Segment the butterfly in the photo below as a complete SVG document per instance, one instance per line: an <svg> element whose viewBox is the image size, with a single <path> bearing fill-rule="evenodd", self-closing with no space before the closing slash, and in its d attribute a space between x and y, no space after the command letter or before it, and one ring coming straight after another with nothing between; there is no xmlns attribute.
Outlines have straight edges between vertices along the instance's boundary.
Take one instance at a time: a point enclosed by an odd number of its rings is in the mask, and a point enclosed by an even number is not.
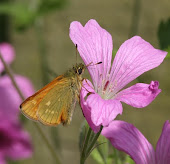
<svg viewBox="0 0 170 164"><path fill-rule="evenodd" d="M81 63L80 64L76 64L72 69L70 69L62 75L61 75L57 77L51 82L45 86L40 90L31 96L26 99L20 106L20 109L23 114L28 118L34 121L38 121L45 125L51 126L55 126L61 123L64 125L70 124L76 103L78 100L79 102L79 96L82 85L82 81L83 81L82 75L86 67L88 67Z"/></svg>

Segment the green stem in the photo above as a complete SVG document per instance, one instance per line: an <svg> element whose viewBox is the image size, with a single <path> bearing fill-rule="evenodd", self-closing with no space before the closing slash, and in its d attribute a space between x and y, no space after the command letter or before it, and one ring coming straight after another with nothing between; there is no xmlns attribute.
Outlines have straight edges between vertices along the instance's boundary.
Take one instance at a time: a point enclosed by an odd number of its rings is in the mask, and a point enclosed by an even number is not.
<svg viewBox="0 0 170 164"><path fill-rule="evenodd" d="M116 149L115 148L113 149L114 153L114 157L116 158L114 158L115 162L115 164L118 164L118 153Z"/></svg>
<svg viewBox="0 0 170 164"><path fill-rule="evenodd" d="M40 63L41 67L42 75L43 86L47 84L48 82L49 84L49 80L48 71L49 69L47 57L47 52L45 40L43 34L44 36L43 24L43 20L44 19L40 18L35 22L35 29L37 37L38 44L39 48L40 59Z"/></svg>
<svg viewBox="0 0 170 164"><path fill-rule="evenodd" d="M100 130L94 137L91 143L88 147L87 151L87 155L86 158L90 155L91 151L95 144L97 140L100 135L103 128L103 126L101 126Z"/></svg>
<svg viewBox="0 0 170 164"><path fill-rule="evenodd" d="M90 127L89 128L86 139L85 140L84 146L82 151L80 160L80 164L84 164L85 162L85 161L90 154L99 136L100 135L103 128L101 125L100 131L96 134L92 134L92 131ZM92 140L90 143L91 138Z"/></svg>
<svg viewBox="0 0 170 164"><path fill-rule="evenodd" d="M91 134L92 131L90 127L89 126L88 132L86 137L85 142L83 146L83 147L80 159L80 164L84 164L86 158L85 157L86 147L87 149L88 144Z"/></svg>
<svg viewBox="0 0 170 164"><path fill-rule="evenodd" d="M55 159L57 164L61 164L61 163L55 152L55 151L45 135L38 124L35 123L33 124L39 132L40 136L41 135L47 146L52 155ZM10 78L13 84L13 85L16 89L18 93L22 100L23 100L25 99L15 80L14 77L13 73L11 71L4 60L1 54L0 55L0 59L2 62L6 71Z"/></svg>

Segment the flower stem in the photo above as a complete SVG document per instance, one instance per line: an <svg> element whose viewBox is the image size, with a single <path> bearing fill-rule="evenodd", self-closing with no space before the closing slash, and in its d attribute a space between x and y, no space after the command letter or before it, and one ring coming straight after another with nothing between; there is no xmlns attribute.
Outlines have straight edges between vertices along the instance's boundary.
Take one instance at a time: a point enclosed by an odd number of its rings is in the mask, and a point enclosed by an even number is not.
<svg viewBox="0 0 170 164"><path fill-rule="evenodd" d="M83 147L80 159L80 164L84 164L85 162L85 161L92 151L95 144L99 136L100 135L103 128L101 125L100 131L96 134L95 135L90 127L89 128L85 141L85 142L83 146Z"/></svg>
<svg viewBox="0 0 170 164"><path fill-rule="evenodd" d="M81 154L80 160L80 164L84 164L86 158L85 157L86 147L87 149L88 144L91 134L92 131L90 127L89 127L87 135L85 139L85 144L84 142L83 148Z"/></svg>
<svg viewBox="0 0 170 164"><path fill-rule="evenodd" d="M43 34L44 36L43 23L44 23L43 18L38 18L40 19L37 19L34 25L36 34L37 35L37 39L39 48L40 60L40 64L42 72L42 78L43 86L47 84L48 82L49 84L49 76L48 72L49 68L47 57L47 51L44 37Z"/></svg>
<svg viewBox="0 0 170 164"><path fill-rule="evenodd" d="M92 149L94 146L97 140L100 135L103 128L103 126L101 126L100 130L94 137L91 143L88 147L87 152L87 158L89 156L92 150Z"/></svg>
<svg viewBox="0 0 170 164"><path fill-rule="evenodd" d="M48 148L52 155L55 159L57 164L61 164L61 163L55 152L54 148L53 147L50 143L45 135L38 124L34 123L33 125L35 126L41 136L45 142ZM0 59L2 62L6 71L10 78L13 84L22 100L23 100L25 99L15 80L14 77L14 75L13 74L4 60L1 54L0 55Z"/></svg>
<svg viewBox="0 0 170 164"><path fill-rule="evenodd" d="M116 149L114 148L113 147L114 154L114 158L115 164L118 164L118 153Z"/></svg>

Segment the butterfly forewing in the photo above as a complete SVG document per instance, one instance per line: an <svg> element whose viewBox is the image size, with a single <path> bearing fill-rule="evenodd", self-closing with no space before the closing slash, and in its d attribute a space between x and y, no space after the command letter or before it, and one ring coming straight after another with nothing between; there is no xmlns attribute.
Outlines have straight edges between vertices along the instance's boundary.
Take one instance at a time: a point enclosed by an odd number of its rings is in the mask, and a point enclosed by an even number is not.
<svg viewBox="0 0 170 164"><path fill-rule="evenodd" d="M46 95L49 91L57 85L61 83L62 83L63 77L63 75L62 75L58 77L44 87L33 95L28 98L20 105L20 109L23 114L28 118L34 121L37 121L38 119L37 115L36 115L39 105L42 100Z"/></svg>
<svg viewBox="0 0 170 164"><path fill-rule="evenodd" d="M66 124L70 123L71 116L73 112L75 106L76 100L76 85L73 85L71 79L69 80L67 80L63 86L63 84L59 84L54 87L54 88L50 90L40 103L38 109L37 113L36 113L39 120L44 124L53 126L57 125L61 123ZM74 86L74 90L73 88Z"/></svg>

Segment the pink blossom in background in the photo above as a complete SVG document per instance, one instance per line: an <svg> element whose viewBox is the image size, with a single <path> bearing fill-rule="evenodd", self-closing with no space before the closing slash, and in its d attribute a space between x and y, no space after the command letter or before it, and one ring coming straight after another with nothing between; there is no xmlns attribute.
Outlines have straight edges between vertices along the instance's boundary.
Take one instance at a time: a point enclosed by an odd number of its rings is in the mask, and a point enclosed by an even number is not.
<svg viewBox="0 0 170 164"><path fill-rule="evenodd" d="M112 145L119 150L126 152L134 160L136 164L170 164L170 125L169 121L165 121L163 128L162 133L157 143L156 150L157 151L154 150L152 146L140 131L135 127L133 125L123 121L112 121L109 125L108 127L104 127L102 131L102 135L109 139Z"/></svg>
<svg viewBox="0 0 170 164"><path fill-rule="evenodd" d="M15 57L15 53L14 49L11 44L7 43L0 43L0 53L5 61L6 61L7 64L11 64L13 61ZM0 72L3 72L4 71L4 67L1 61L0 62Z"/></svg>
<svg viewBox="0 0 170 164"><path fill-rule="evenodd" d="M121 102L124 102L132 106L137 108L141 108L146 106L150 104L161 91L158 87L159 87L159 83L157 81L153 81L149 84L138 83L126 89L122 90L126 85L132 81L145 72L154 68L160 65L163 61L167 53L167 52L156 49L149 43L144 40L139 36L135 36L129 39L122 44L119 49L115 57L112 65L111 66L113 44L112 43L112 37L107 31L100 27L98 23L94 20L89 20L84 27L80 23L76 21L72 22L70 26L70 37L74 44L77 44L79 53L85 64L102 62L102 64L90 66L87 68L92 78L93 84L88 80L87 81L83 80L83 85L80 96L82 110L88 122L92 129L96 132L98 131L100 126L108 126L111 121L116 118L117 115L122 113L123 110ZM93 92L86 99L86 97L89 92L87 91Z"/></svg>
<svg viewBox="0 0 170 164"><path fill-rule="evenodd" d="M23 130L19 122L20 121L13 122L9 121L4 115L4 119L0 119L1 122L0 127L0 164L5 164L6 159L15 160L19 160L33 156L32 155L32 147L30 138L27 132Z"/></svg>
<svg viewBox="0 0 170 164"><path fill-rule="evenodd" d="M4 75L0 77L0 131L0 164L5 164L7 159L13 160L17 160L26 158L31 157L32 153L32 149L31 142L29 135L26 131L24 131L20 123L19 118L19 105L20 105L22 101L18 93L12 83L11 80L8 75ZM26 78L22 76L18 75L14 75L15 80L20 89L25 97L25 98L29 96L34 93L34 90L32 85L30 81ZM0 51L3 57L7 64L10 64L14 57L14 51L12 47L8 44L0 44ZM0 71L3 71L4 67L3 68L1 61L0 63L0 68L2 68Z"/></svg>
<svg viewBox="0 0 170 164"><path fill-rule="evenodd" d="M18 117L20 113L19 109L19 105L23 102L22 101L18 93L12 83L11 80L8 75L3 75L5 76L0 77L0 119L5 117L5 118L10 120L13 121L19 120ZM31 83L28 79L24 77L19 75L15 75L15 80L17 83L24 96L27 97L31 96L34 92L34 91L33 87Z"/></svg>

